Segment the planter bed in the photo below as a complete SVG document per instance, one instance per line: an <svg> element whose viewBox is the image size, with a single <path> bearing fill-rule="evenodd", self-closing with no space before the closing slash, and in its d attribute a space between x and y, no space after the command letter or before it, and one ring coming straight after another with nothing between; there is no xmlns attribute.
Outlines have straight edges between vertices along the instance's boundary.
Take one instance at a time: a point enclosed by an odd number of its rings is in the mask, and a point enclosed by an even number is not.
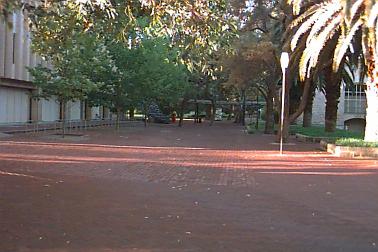
<svg viewBox="0 0 378 252"><path fill-rule="evenodd" d="M322 148L323 149L330 153L334 154L335 156L342 157L358 158L359 157L378 158L378 147L358 147L342 146L331 143L327 143L326 141L321 141L320 144Z"/></svg>

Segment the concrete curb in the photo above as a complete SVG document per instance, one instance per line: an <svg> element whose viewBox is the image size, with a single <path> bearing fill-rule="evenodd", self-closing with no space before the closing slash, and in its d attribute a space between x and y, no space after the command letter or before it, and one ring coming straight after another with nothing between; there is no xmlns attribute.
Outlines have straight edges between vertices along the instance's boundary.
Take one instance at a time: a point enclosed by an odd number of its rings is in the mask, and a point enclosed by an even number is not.
<svg viewBox="0 0 378 252"><path fill-rule="evenodd" d="M314 137L308 136L298 133L296 133L295 136L298 141L303 142L320 143L322 141L327 141L335 139L336 138L328 137Z"/></svg>

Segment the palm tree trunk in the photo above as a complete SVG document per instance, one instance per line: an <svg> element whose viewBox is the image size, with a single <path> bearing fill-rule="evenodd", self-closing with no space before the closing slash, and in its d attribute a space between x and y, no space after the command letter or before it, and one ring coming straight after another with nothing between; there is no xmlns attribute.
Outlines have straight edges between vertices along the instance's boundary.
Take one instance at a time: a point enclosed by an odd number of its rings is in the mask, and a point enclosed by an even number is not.
<svg viewBox="0 0 378 252"><path fill-rule="evenodd" d="M312 125L312 113L313 103L315 92L315 86L314 86L311 91L311 93L307 101L307 102L303 115L303 127L311 127Z"/></svg>
<svg viewBox="0 0 378 252"><path fill-rule="evenodd" d="M370 142L378 142L378 125L377 121L378 115L378 62L376 34L374 27L370 27L364 31L363 40L365 58L367 69L367 75L368 77L366 95L367 104L366 115L366 122L365 135L364 140ZM371 1L367 7L368 11L372 9L373 0Z"/></svg>
<svg viewBox="0 0 378 252"><path fill-rule="evenodd" d="M367 84L366 97L367 102L366 117L366 122L365 135L364 140L370 142L378 142L378 125L377 121L378 115L378 79L370 77L369 76L369 80ZM378 69L374 71L376 73L372 76L377 76L378 72Z"/></svg>
<svg viewBox="0 0 378 252"><path fill-rule="evenodd" d="M280 140L282 134L282 136L283 142L287 142L289 137L290 117L289 109L288 109L290 101L289 102L290 97L289 90L290 92L291 85L285 85L285 89L284 106L285 107L284 112L283 124L282 133L281 130L278 130L277 139L278 143ZM282 119L280 116L279 122L280 126L282 122ZM281 106L280 110L281 112L283 108Z"/></svg>
<svg viewBox="0 0 378 252"><path fill-rule="evenodd" d="M329 68L325 70L325 80L326 78L325 91L326 104L325 113L325 131L328 132L333 132L336 130L337 120L338 105L340 96L340 91L341 77L338 73L334 73L331 67L327 67Z"/></svg>
<svg viewBox="0 0 378 252"><path fill-rule="evenodd" d="M325 118L325 132L333 132L336 130L337 118L338 107L340 92L338 88L339 92L330 92L326 93L326 99Z"/></svg>

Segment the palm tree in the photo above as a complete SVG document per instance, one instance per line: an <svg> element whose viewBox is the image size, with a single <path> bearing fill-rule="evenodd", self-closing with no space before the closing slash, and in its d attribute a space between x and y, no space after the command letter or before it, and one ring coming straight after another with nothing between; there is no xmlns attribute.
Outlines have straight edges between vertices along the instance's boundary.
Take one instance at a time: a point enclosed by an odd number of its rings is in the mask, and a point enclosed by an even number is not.
<svg viewBox="0 0 378 252"><path fill-rule="evenodd" d="M378 141L378 124L376 120L378 116L378 48L377 44L378 14L378 3L374 0L333 0L317 1L295 0L287 0L287 2L293 6L294 15L298 15L291 25L291 29L297 29L291 39L291 49L294 50L302 38L306 40L306 47L303 51L299 65L299 75L301 79L305 79L311 76L311 72L319 63L319 58L324 48L337 37L337 42L332 60L332 65L334 72L339 69L348 54L362 54L367 71L366 90L367 107L366 117L365 141Z"/></svg>

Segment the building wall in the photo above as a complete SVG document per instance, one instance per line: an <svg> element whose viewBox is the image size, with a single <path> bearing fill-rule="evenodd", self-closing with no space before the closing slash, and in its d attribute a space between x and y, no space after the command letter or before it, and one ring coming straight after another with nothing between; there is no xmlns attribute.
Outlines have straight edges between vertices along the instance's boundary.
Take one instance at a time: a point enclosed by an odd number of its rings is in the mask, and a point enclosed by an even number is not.
<svg viewBox="0 0 378 252"><path fill-rule="evenodd" d="M80 101L77 101L73 102L69 102L67 105L67 118L69 118L69 120L78 120L82 119L81 116L81 109L82 103Z"/></svg>
<svg viewBox="0 0 378 252"><path fill-rule="evenodd" d="M0 78L6 78L27 81L31 81L31 77L26 67L33 67L42 61L40 57L33 53L30 46L31 44L30 35L27 27L24 23L24 16L19 10L12 15L8 16L7 22L3 17L0 17Z"/></svg>
<svg viewBox="0 0 378 252"><path fill-rule="evenodd" d="M101 107L99 106L95 107L92 107L91 110L91 118L94 120L102 118Z"/></svg>
<svg viewBox="0 0 378 252"><path fill-rule="evenodd" d="M0 123L21 123L28 122L31 118L31 106L30 95L33 88L30 82L30 77L25 66L33 67L38 60L36 55L31 52L29 34L27 28L24 24L24 18L21 12L17 11L13 15L9 15L6 20L2 17L0 17Z"/></svg>
<svg viewBox="0 0 378 252"><path fill-rule="evenodd" d="M52 121L56 121L60 119L60 103L53 99L45 100L47 99L43 99L40 101L41 105L41 117L42 121L50 122Z"/></svg>
<svg viewBox="0 0 378 252"><path fill-rule="evenodd" d="M337 128L348 128L352 127L355 128L353 125L351 126L350 123L345 123L352 119L364 119L365 117L366 103L366 99L362 96L358 98L349 96L345 85L344 83L341 87L340 97L339 100L338 109ZM325 121L325 111L326 101L325 97L323 93L318 90L314 98L312 123L315 125L324 125ZM359 109L350 109L351 103L355 108Z"/></svg>
<svg viewBox="0 0 378 252"><path fill-rule="evenodd" d="M23 89L4 87L0 87L0 123L4 124L5 123L24 123L30 121L30 101L29 94L30 96L30 91Z"/></svg>

